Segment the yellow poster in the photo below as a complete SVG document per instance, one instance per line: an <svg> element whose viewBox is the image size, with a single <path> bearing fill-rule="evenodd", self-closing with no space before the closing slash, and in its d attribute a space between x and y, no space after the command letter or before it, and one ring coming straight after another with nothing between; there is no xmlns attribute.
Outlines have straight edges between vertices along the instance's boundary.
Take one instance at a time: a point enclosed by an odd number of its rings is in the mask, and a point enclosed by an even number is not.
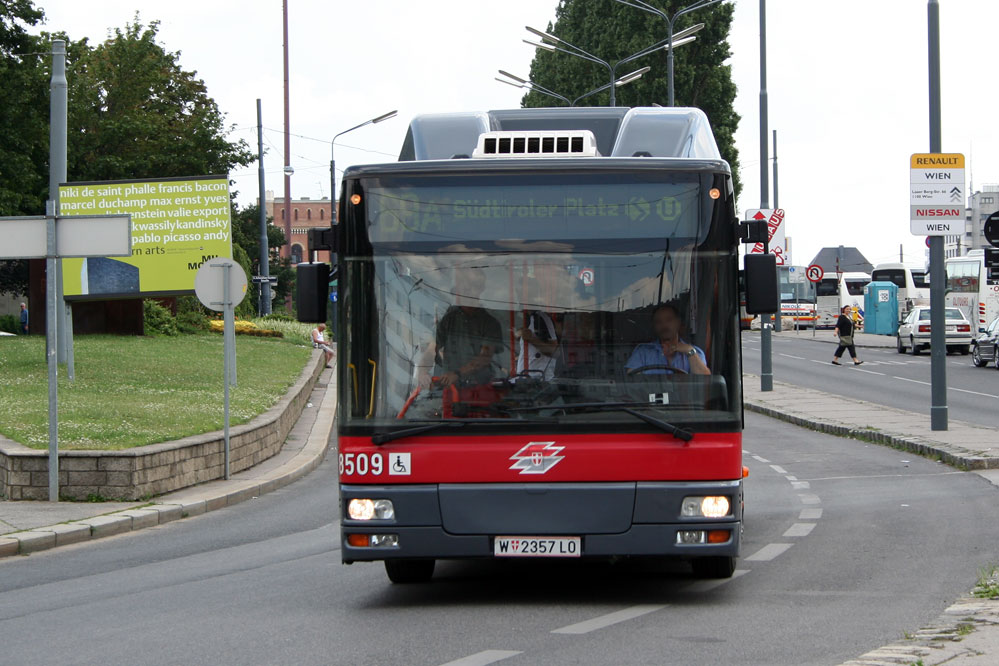
<svg viewBox="0 0 999 666"><path fill-rule="evenodd" d="M203 262L216 257L232 258L230 201L227 176L200 176L173 179L113 181L62 184L59 190L60 215L130 214L132 223L132 257L63 259L64 291L66 297L81 300L115 297L165 295L193 291L195 274Z"/></svg>

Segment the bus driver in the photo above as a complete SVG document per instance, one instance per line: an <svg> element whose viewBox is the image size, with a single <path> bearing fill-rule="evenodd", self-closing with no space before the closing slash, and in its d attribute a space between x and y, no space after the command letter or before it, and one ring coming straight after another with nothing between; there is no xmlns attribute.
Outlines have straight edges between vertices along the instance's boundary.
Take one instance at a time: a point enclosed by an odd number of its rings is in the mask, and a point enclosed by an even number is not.
<svg viewBox="0 0 999 666"><path fill-rule="evenodd" d="M652 317L653 326L657 340L640 344L636 347L625 365L628 375L639 371L649 374L662 374L674 371L690 374L706 375L710 374L705 355L701 349L686 342L679 335L682 322L677 306L671 303L662 303L654 309Z"/></svg>

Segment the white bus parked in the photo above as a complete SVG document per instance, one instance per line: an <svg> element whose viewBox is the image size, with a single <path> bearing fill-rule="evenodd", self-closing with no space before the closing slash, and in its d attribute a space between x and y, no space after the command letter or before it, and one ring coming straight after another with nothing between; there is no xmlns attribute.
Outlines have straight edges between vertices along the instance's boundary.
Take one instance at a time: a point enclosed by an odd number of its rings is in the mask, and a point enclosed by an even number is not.
<svg viewBox="0 0 999 666"><path fill-rule="evenodd" d="M856 314L855 321L862 321L864 305L864 289L871 280L870 274L860 272L847 272L839 274L838 279L835 273L826 275L816 286L816 328L833 328L843 307L850 305Z"/></svg>
<svg viewBox="0 0 999 666"><path fill-rule="evenodd" d="M872 274L871 281L876 282L893 282L898 288L899 319L901 320L903 313L907 312L917 305L929 305L930 293L927 271L920 268L911 268L901 263L883 263L876 266Z"/></svg>
<svg viewBox="0 0 999 666"><path fill-rule="evenodd" d="M999 314L999 283L990 284L986 277L984 250L970 250L966 256L947 258L946 263L946 306L959 308L971 323L973 331L983 332L991 320Z"/></svg>

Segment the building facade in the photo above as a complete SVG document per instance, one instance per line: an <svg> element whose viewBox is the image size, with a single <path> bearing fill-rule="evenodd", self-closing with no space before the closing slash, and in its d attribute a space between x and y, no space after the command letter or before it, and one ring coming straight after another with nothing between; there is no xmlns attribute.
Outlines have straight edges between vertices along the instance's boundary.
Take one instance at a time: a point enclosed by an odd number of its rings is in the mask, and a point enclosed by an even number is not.
<svg viewBox="0 0 999 666"><path fill-rule="evenodd" d="M945 236L945 257L952 257L967 255L969 250L983 248L991 246L985 238L983 230L984 224L988 217L999 210L999 185L993 184L988 184L968 197L968 204L966 210L965 229L963 234Z"/></svg>
<svg viewBox="0 0 999 666"><path fill-rule="evenodd" d="M327 228L331 226L331 221L334 217L335 204L326 197L319 199L301 198L290 201L291 216L291 242L282 249L281 256L290 256L293 264L309 261L307 234L310 228ZM283 230L285 226L285 209L283 197L274 197L274 192L269 189L266 193L265 209L273 224ZM330 263L330 251L319 251L317 255L317 261Z"/></svg>

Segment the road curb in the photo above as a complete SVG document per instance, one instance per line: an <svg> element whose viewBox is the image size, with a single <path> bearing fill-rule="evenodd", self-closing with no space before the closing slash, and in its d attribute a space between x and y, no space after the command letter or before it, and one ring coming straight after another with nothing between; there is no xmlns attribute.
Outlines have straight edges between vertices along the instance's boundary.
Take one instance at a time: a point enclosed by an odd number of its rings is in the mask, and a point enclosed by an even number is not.
<svg viewBox="0 0 999 666"><path fill-rule="evenodd" d="M0 558L16 555L22 555L152 527L234 505L284 487L302 478L321 464L328 451L336 417L336 375L334 369L322 400L311 408L318 410L315 422L310 430L306 444L285 463L258 478L211 482L171 493L160 502L76 521L68 522L0 536ZM243 474L254 474L252 467Z"/></svg>
<svg viewBox="0 0 999 666"><path fill-rule="evenodd" d="M755 402L750 399L744 399L744 406L750 411L823 433L852 438L882 445L936 459L954 467L969 470L999 469L999 458L968 455L964 450L958 450L945 444L925 441L918 438L906 437L871 429L851 427L830 421L804 417L780 410Z"/></svg>
<svg viewBox="0 0 999 666"><path fill-rule="evenodd" d="M999 633L999 597L993 598L976 597L971 593L959 599L945 610L937 619L901 640L870 651L854 659L844 662L839 666L897 666L901 664L924 664L930 666L953 662L964 663L966 659L975 663L987 663L989 654L994 657ZM998 574L994 573L990 580L995 581Z"/></svg>

